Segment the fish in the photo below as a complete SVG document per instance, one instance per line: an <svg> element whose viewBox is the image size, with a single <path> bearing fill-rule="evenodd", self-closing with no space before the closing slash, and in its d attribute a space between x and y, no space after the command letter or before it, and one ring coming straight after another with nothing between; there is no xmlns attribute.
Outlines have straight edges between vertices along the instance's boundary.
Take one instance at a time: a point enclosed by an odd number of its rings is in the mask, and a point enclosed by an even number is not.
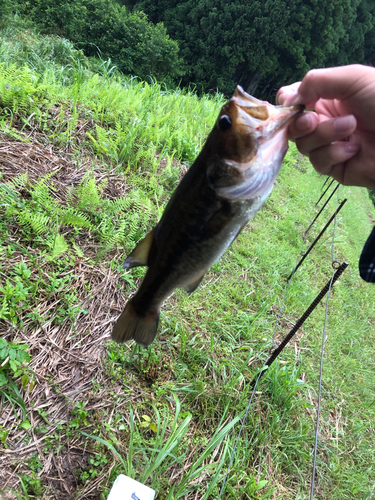
<svg viewBox="0 0 375 500"><path fill-rule="evenodd" d="M158 223L136 247L125 260L124 267L130 269L139 266L149 266L137 293L127 302L125 308L115 324L112 333L112 339L119 343L132 340L146 348L154 341L158 327L161 305L177 288L184 288L189 295L197 288L208 270L229 247L247 223L260 209L270 194L288 148L287 125L304 111L304 105L288 107L278 106L256 99L237 86L232 97L222 107L215 124L198 156L174 191Z"/></svg>

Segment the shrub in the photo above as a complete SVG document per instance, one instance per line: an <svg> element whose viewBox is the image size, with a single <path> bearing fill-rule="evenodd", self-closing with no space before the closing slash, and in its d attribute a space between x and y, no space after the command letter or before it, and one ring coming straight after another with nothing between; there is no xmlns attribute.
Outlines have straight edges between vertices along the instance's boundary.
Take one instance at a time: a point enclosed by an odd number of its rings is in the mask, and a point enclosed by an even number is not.
<svg viewBox="0 0 375 500"><path fill-rule="evenodd" d="M181 67L181 61L178 56L179 48L177 42L170 39L162 23L155 25L149 22L146 15L141 12L131 13L124 7L111 0L30 0L18 6L24 14L29 16L38 26L42 33L53 34L68 38L84 51L87 56L95 56L99 55L105 59L111 58L121 71L127 74L137 75L143 79L152 76L160 81L166 77L177 78L182 74Z"/></svg>

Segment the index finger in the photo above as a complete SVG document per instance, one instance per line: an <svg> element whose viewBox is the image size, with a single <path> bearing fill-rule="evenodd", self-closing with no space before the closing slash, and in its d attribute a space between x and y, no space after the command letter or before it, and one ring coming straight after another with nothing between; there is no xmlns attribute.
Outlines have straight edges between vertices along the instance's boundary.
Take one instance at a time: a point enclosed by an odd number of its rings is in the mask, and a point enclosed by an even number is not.
<svg viewBox="0 0 375 500"><path fill-rule="evenodd" d="M298 94L294 104L314 104L320 99L336 99L343 100L347 98L355 92L355 85L358 81L363 71L363 66L359 65L350 65L348 66L310 70L304 77L298 90Z"/></svg>
<svg viewBox="0 0 375 500"><path fill-rule="evenodd" d="M279 89L276 96L276 103L280 105L284 104L288 98L292 98L292 99L296 97L298 92L298 89L301 83L299 80L298 82L292 83L294 84L284 86Z"/></svg>

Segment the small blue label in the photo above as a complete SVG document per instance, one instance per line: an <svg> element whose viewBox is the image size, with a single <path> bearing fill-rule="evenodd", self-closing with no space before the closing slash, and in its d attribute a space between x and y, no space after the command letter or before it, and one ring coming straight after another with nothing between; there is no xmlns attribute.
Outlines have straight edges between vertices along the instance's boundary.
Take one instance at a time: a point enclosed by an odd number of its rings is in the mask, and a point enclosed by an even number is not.
<svg viewBox="0 0 375 500"><path fill-rule="evenodd" d="M134 500L140 500L134 491L131 496L131 499Z"/></svg>

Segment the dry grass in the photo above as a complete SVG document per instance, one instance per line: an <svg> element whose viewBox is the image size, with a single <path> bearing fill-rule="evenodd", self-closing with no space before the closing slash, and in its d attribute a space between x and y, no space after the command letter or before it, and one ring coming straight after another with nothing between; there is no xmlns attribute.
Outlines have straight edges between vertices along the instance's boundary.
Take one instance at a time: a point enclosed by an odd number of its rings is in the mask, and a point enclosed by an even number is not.
<svg viewBox="0 0 375 500"><path fill-rule="evenodd" d="M104 480L100 475L75 495L80 486L74 473L79 468L85 467L90 453L85 438L78 434L61 441L61 446L45 455L43 448L44 441L54 435L57 425L71 420L71 411L77 401L86 401L85 410L91 413L114 412L112 397L108 400L108 382L103 365L104 345L109 339L112 326L126 301L118 287L118 275L103 261L95 266L84 259L77 259L76 265L67 272L74 274L73 286L80 299L79 307L81 312L73 323L65 320L60 325L55 325L53 313L58 307L61 297L57 293L53 298L40 296L37 300L37 311L42 319L36 328L34 321L24 315L22 328L18 329L4 320L0 320L0 336L9 341L29 344L32 358L30 366L35 375L36 384L33 390L24 394L25 403L31 419L31 430L25 430L18 427L21 417L21 409L17 413L17 419L11 406L5 402L0 417L0 425L8 429L7 449L3 449L0 458L0 485L19 489L19 475L24 470L24 464L31 455L37 454L44 468L38 474L49 486L50 498L91 498L96 496L96 486ZM41 144L37 137L21 135L30 142L22 142L0 134L0 161L2 177L4 181L27 171L31 183L51 172L56 174L48 182L53 182L55 196L63 203L67 188L72 185L78 185L87 171L92 171L99 182L105 178L109 181L104 194L110 198L124 195L128 189L124 177L112 172L103 173L93 158L87 155L80 163L68 152L57 152L53 146ZM40 258L30 246L28 250L33 260L20 251L14 253L7 263L10 268L22 261L36 274L35 264ZM23 237L15 230L9 243L16 243ZM41 268L42 279L48 277L49 270L44 264ZM111 384L112 393L121 393L121 386L115 387ZM86 242L88 257L95 252L90 252L90 242ZM34 432L35 427L43 426L43 432ZM39 415L38 410L43 410L44 419ZM130 398L122 404L130 402Z"/></svg>

